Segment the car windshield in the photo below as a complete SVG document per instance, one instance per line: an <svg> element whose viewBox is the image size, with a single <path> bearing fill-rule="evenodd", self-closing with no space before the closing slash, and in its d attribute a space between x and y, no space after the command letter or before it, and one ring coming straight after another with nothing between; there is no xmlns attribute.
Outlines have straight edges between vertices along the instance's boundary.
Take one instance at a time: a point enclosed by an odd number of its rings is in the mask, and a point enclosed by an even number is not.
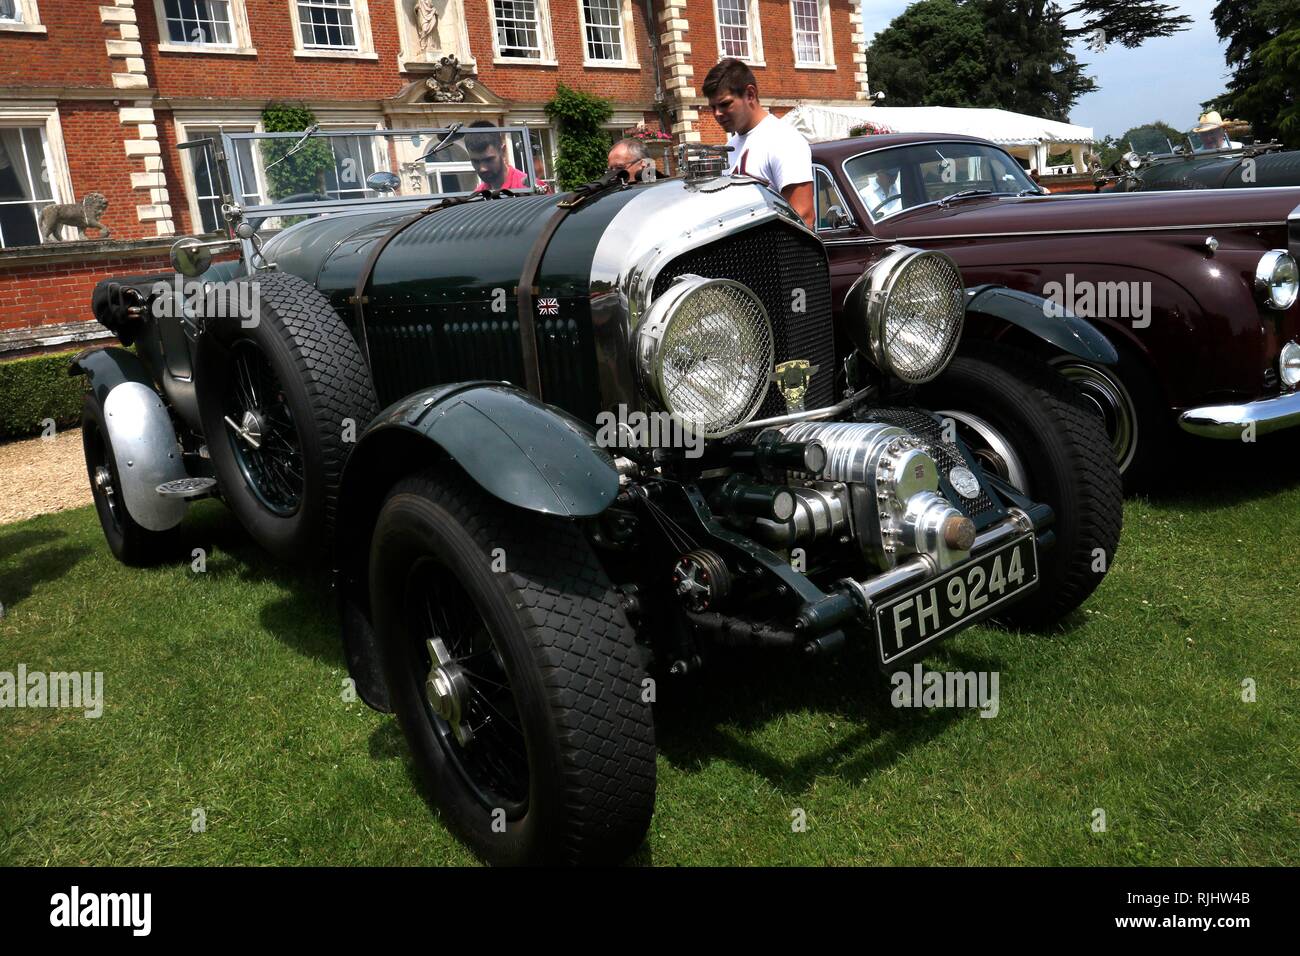
<svg viewBox="0 0 1300 956"><path fill-rule="evenodd" d="M939 142L904 146L879 150L855 157L845 162L844 170L874 222L910 208L935 202L959 193L971 195L1015 195L1028 190L1037 191L1037 187L1020 165L1006 153L994 147L969 142Z"/></svg>
<svg viewBox="0 0 1300 956"><path fill-rule="evenodd" d="M264 233L311 215L376 201L410 201L469 194L488 188L525 192L552 190L536 135L520 127L412 129L412 130L318 129L305 139L302 133L274 134L216 129L191 136L187 141L196 145L184 151L197 187L200 225L203 232L225 231L221 210L224 188ZM218 161L217 145L222 144L225 162Z"/></svg>

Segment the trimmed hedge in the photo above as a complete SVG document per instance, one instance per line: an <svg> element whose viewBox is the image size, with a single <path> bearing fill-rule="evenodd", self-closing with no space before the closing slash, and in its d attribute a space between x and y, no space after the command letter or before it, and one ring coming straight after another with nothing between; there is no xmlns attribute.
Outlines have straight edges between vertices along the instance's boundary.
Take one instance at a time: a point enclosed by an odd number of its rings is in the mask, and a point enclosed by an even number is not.
<svg viewBox="0 0 1300 956"><path fill-rule="evenodd" d="M16 359L0 363L0 441L40 434L43 420L52 418L60 426L78 423L80 419L85 379L68 375L68 367L74 351Z"/></svg>

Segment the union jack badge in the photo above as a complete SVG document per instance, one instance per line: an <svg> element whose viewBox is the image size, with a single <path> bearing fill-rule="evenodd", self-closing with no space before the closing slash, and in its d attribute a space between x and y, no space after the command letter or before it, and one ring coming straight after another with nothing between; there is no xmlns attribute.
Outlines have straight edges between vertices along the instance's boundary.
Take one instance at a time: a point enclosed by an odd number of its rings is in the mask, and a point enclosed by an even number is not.
<svg viewBox="0 0 1300 956"><path fill-rule="evenodd" d="M559 311L559 304L557 298L539 298L537 301L537 308L539 315L558 315Z"/></svg>

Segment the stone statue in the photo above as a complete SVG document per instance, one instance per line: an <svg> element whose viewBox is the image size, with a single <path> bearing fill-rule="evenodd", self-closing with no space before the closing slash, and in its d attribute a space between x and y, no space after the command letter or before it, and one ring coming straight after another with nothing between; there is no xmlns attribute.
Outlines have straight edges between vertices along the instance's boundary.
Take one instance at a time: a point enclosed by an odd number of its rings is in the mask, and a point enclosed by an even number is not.
<svg viewBox="0 0 1300 956"><path fill-rule="evenodd" d="M101 192L88 192L80 204L70 203L53 205L42 210L39 220L39 231L45 241L60 241L59 230L64 226L72 226L78 230L78 238L85 240L85 230L89 228L98 229L102 232L101 238L106 239L110 236L110 230L100 222L100 218L109 205L107 198Z"/></svg>
<svg viewBox="0 0 1300 956"><path fill-rule="evenodd" d="M430 92L428 97L431 101L440 103L453 102L463 102L465 98L465 91L473 88L474 82L473 75L468 68L462 66L455 55L445 55L439 60L433 75L425 81L426 85Z"/></svg>
<svg viewBox="0 0 1300 956"><path fill-rule="evenodd" d="M437 0L415 0L413 15L419 41L421 53L431 53L437 51L440 47L440 42L438 30L439 15L435 5Z"/></svg>

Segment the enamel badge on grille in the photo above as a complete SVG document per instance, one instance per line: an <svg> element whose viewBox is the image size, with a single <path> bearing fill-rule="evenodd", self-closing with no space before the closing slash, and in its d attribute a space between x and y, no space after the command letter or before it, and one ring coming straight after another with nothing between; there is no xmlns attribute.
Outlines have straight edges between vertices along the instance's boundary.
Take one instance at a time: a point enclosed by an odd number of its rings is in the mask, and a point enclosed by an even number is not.
<svg viewBox="0 0 1300 956"><path fill-rule="evenodd" d="M537 305L539 315L558 315L559 311L558 298L539 298Z"/></svg>

